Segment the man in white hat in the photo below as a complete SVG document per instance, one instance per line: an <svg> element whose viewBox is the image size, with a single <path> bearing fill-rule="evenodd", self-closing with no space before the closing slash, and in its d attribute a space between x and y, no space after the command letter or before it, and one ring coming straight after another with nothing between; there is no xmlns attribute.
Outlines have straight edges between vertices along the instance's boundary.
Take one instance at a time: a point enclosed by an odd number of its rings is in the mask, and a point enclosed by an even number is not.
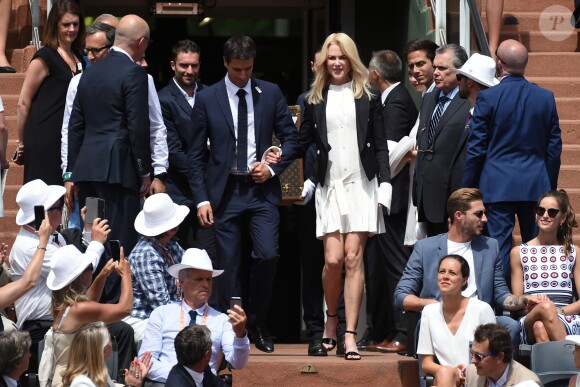
<svg viewBox="0 0 580 387"><path fill-rule="evenodd" d="M225 359L236 369L244 368L248 361L250 349L246 329L247 318L243 309L237 305L228 311L227 315L210 307L207 303L212 291L212 278L222 274L224 270L214 270L208 254L203 250L192 248L185 251L182 259L182 263L171 266L168 270L171 275L176 278L184 298L180 301L161 306L153 310L147 323L144 338L139 352L139 356L148 351L153 354L153 365L148 374L148 378L158 383L165 383L171 369L177 362L174 340L178 333L187 326L197 324L205 325L210 329L212 338L212 353L209 365L215 375L223 353Z"/></svg>
<svg viewBox="0 0 580 387"><path fill-rule="evenodd" d="M459 96L468 101L470 108L466 121L465 126L454 154L451 163L448 191L448 196L453 192L462 187L467 138L468 138L471 121L477 96L481 91L494 86L500 82L495 78L496 68L495 61L490 57L475 53L470 57L460 69L452 69L449 71L455 71L457 80L459 85Z"/></svg>
<svg viewBox="0 0 580 387"><path fill-rule="evenodd" d="M31 332L32 346L31 371L37 368L37 344L43 339L46 332L52 324L52 316L50 311L51 297L51 291L47 285L47 277L50 271L50 261L55 252L60 248L66 245L65 239L57 231L47 245L42 245L34 227L34 207L42 205L46 211L51 228L57 229L61 222L64 200L65 188L57 185L47 185L39 178L23 185L16 196L16 201L20 208L16 217L16 222L21 228L14 242L10 255L10 265L12 269L12 280L18 279L22 276L37 249L45 250L44 261L40 277L35 287L15 301L15 306L19 329ZM92 240L85 253L93 262L93 267L96 267L104 250L103 244L107 239L110 230L106 220L101 220L85 227L85 238Z"/></svg>
<svg viewBox="0 0 580 387"><path fill-rule="evenodd" d="M147 321L152 311L156 308L174 301L178 301L177 282L168 272L169 266L180 263L184 252L174 237L177 232L179 224L183 221L190 211L187 206L175 204L167 194L159 193L151 196L145 201L143 209L137 216L134 223L134 227L141 236L128 258L132 273L133 299L133 309L130 315L123 320L132 326L135 334L135 343L142 342Z"/></svg>

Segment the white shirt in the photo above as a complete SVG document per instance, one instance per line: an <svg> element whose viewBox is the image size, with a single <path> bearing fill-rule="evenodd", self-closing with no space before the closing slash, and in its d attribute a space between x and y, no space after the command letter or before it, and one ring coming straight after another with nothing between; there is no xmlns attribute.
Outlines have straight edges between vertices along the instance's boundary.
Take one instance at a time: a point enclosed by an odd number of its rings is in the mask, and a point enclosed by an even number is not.
<svg viewBox="0 0 580 387"><path fill-rule="evenodd" d="M190 96L183 90L174 77L173 81L177 87L180 92L184 97L191 107L193 108L195 102L195 98L197 91L198 86L196 81L194 91L192 96Z"/></svg>
<svg viewBox="0 0 580 387"><path fill-rule="evenodd" d="M148 99L150 126L150 141L152 164L155 174L166 172L168 167L168 158L167 131L162 116L159 100L155 88L153 78L148 73ZM82 73L75 75L71 80L67 92L61 132L61 168L63 173L67 172L68 154L68 127L74 101ZM116 51L124 53L130 57L125 51L115 46Z"/></svg>
<svg viewBox="0 0 580 387"><path fill-rule="evenodd" d="M477 326L483 324L496 322L495 315L489 304L474 298L470 298L463 318L458 329L454 336L450 331L443 316L442 306L441 302L428 305L424 307L421 318L417 354L424 355L435 355L441 365L448 365L454 367L460 364L466 365L470 364L469 348L469 343L473 341L473 335Z"/></svg>
<svg viewBox="0 0 580 387"><path fill-rule="evenodd" d="M385 101L392 90L400 84L400 82L396 82L383 91L381 95L381 103L384 104L385 102Z"/></svg>
<svg viewBox="0 0 580 387"><path fill-rule="evenodd" d="M254 125L254 109L251 85L251 80L249 80L243 89L247 92L245 96L248 113L247 124L248 122L247 145L247 162L248 172L250 166L257 161L259 161L256 156L255 128ZM238 138L238 109L239 99L236 94L240 88L230 81L227 75L225 77L225 83L233 120L236 139ZM235 173L237 170L237 156L235 155L232 162L231 171Z"/></svg>
<svg viewBox="0 0 580 387"><path fill-rule="evenodd" d="M142 343L139 352L139 358L146 351L152 352L153 364L148 374L148 378L154 381L165 383L171 369L177 362L174 343L174 339L180 331L190 323L189 311L192 309L184 302L177 302L161 306L153 310L147 323ZM196 310L198 314L196 320L197 324L203 324L203 315L206 307L209 309L205 325L211 331L212 345L212 354L209 365L213 373L217 375L217 369L221 360L222 353L235 369L241 369L245 367L249 358L250 349L248 336L237 338L227 315L206 305ZM180 321L181 315L180 311L183 306L183 326Z"/></svg>
<svg viewBox="0 0 580 387"><path fill-rule="evenodd" d="M203 382L204 374L202 373L197 372L185 366L184 365L185 370L190 374L194 381L196 385L196 386L201 387L203 386Z"/></svg>
<svg viewBox="0 0 580 387"><path fill-rule="evenodd" d="M61 247L67 245L61 234L56 234L58 239L58 244L51 235L49 244L47 244L40 276L36 286L15 301L15 308L18 319L17 324L20 330L24 322L31 320L53 320L50 307L52 292L47 285L47 278L50 271L50 261L54 253ZM39 237L22 226L12 246L9 259L12 270L11 275L12 281L18 280L23 274L36 251L39 244ZM94 268L95 267L104 251L104 247L100 242L93 241L88 245L85 255L91 256Z"/></svg>
<svg viewBox="0 0 580 387"><path fill-rule="evenodd" d="M456 254L462 256L467 262L470 270L470 274L468 278L467 284L467 288L461 292L464 297L473 297L477 298L477 290L475 270L473 258L473 252L471 246L471 241L463 243L454 242L448 239L447 242L448 254Z"/></svg>
<svg viewBox="0 0 580 387"><path fill-rule="evenodd" d="M1 96L0 98L0 113L4 111L4 108Z"/></svg>

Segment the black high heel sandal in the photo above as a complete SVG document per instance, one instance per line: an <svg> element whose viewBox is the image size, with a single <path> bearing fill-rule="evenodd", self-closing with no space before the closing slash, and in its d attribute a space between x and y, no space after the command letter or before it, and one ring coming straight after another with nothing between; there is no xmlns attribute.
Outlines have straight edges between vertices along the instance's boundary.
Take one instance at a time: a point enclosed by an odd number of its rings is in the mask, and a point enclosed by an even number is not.
<svg viewBox="0 0 580 387"><path fill-rule="evenodd" d="M337 340L336 339L328 338L322 338L321 341L322 344L324 349L325 347L326 351L330 351L334 350L337 344ZM326 310L326 313L327 317L332 317L330 318L337 317L337 314L332 315L328 313L328 310ZM328 347L324 346L325 344L328 345L330 346ZM338 322L337 325L338 327Z"/></svg>
<svg viewBox="0 0 580 387"><path fill-rule="evenodd" d="M361 356L358 352L354 351L348 351L350 352L346 352L344 355L345 360L353 360L351 361L357 360L361 360ZM345 333L346 334L351 334L355 336L356 338L357 332L355 331L346 330ZM346 348L346 343L345 346Z"/></svg>

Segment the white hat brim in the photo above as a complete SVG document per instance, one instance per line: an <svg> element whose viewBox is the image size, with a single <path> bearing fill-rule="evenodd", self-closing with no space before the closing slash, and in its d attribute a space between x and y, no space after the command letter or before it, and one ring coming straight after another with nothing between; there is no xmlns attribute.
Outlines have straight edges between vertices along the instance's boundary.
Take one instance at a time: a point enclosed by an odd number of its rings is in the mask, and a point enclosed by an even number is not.
<svg viewBox="0 0 580 387"><path fill-rule="evenodd" d="M575 343L575 344L580 346L580 335L568 335L564 338L567 340Z"/></svg>
<svg viewBox="0 0 580 387"><path fill-rule="evenodd" d="M155 236L159 235L180 225L190 211L187 206L174 204L176 206L176 210L173 216L165 222L161 224L152 227L147 225L145 219L145 212L142 210L137 216L134 223L135 230L139 233L145 236Z"/></svg>
<svg viewBox="0 0 580 387"><path fill-rule="evenodd" d="M75 255L67 260L70 261L70 265L75 265L68 273L57 276L53 268L52 268L47 277L47 287L52 290L59 290L70 284L73 281L80 276L93 261L89 254L83 254L72 245L68 245L61 248L55 253L51 259L51 268L53 267L52 260L55 259L62 259L68 257L67 251L71 249L71 254Z"/></svg>
<svg viewBox="0 0 580 387"><path fill-rule="evenodd" d="M489 80L478 77L476 73L468 72L466 72L460 69L455 69L456 73L463 75L468 78L476 82L486 86L488 87L492 87L498 84L499 84L499 79L498 81L496 77L492 78L491 83L490 80Z"/></svg>
<svg viewBox="0 0 580 387"><path fill-rule="evenodd" d="M66 192L66 188L62 186L54 185L47 186L48 192L47 198L44 203L38 204L44 206L46 210L59 200ZM21 207L17 213L16 220L16 224L22 226L31 223L34 219L34 212L33 208L30 213L25 213Z"/></svg>
<svg viewBox="0 0 580 387"><path fill-rule="evenodd" d="M197 267L193 265L184 264L180 263L181 264L175 264L168 268L168 270L169 274L175 278L179 278L179 272L184 269L196 269L206 271L211 271L212 273L212 277L216 277L220 275L225 271L223 270L207 270L207 268Z"/></svg>
<svg viewBox="0 0 580 387"><path fill-rule="evenodd" d="M405 166L407 164L402 162L405 156L413 147L413 141L409 136L405 136L398 142L388 140L389 152L389 164L390 168L391 178L394 178Z"/></svg>

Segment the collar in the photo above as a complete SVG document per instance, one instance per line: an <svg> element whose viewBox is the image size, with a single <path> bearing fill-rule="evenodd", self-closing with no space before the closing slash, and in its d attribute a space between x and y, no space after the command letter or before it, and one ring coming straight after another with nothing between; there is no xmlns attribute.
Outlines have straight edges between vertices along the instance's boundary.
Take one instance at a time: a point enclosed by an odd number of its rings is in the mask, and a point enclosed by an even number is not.
<svg viewBox="0 0 580 387"><path fill-rule="evenodd" d="M173 77L173 81L182 95L186 98L191 98L181 87L177 82L175 78L176 77ZM198 85L196 81L193 94L197 93Z"/></svg>
<svg viewBox="0 0 580 387"><path fill-rule="evenodd" d="M121 53L125 54L131 61L135 62L129 53L123 49L117 46L113 46L109 49L120 53Z"/></svg>
<svg viewBox="0 0 580 387"><path fill-rule="evenodd" d="M7 387L17 387L18 383L18 381L10 377L5 375L1 375L0 377L4 378L5 384L6 382Z"/></svg>
<svg viewBox="0 0 580 387"><path fill-rule="evenodd" d="M422 92L422 98L425 94L429 93L433 92L433 91L435 87L435 83L433 82L426 90Z"/></svg>
<svg viewBox="0 0 580 387"><path fill-rule="evenodd" d="M459 90L459 86L457 86L457 87L447 94L445 94L442 90L440 93L438 97L439 98L441 98L443 96L445 96L449 98L449 102L456 96Z"/></svg>
<svg viewBox="0 0 580 387"><path fill-rule="evenodd" d="M232 82L229 79L228 75L226 74L225 78L224 78L227 91L228 90L228 95L236 95L236 94L240 88ZM246 92L247 94L251 95L251 78L243 88Z"/></svg>
<svg viewBox="0 0 580 387"><path fill-rule="evenodd" d="M385 101L392 90L400 84L400 82L396 82L383 91L381 95L381 103L384 104L385 102Z"/></svg>
<svg viewBox="0 0 580 387"><path fill-rule="evenodd" d="M488 385L488 386L503 387L504 387L507 381L507 377L510 369L511 367L511 363L508 363L506 368L504 372L500 378L495 382L489 377L487 377Z"/></svg>
<svg viewBox="0 0 580 387"><path fill-rule="evenodd" d="M184 368L191 376L194 380L197 386L198 385L203 385L203 382L204 374L193 370L185 366L184 367Z"/></svg>

